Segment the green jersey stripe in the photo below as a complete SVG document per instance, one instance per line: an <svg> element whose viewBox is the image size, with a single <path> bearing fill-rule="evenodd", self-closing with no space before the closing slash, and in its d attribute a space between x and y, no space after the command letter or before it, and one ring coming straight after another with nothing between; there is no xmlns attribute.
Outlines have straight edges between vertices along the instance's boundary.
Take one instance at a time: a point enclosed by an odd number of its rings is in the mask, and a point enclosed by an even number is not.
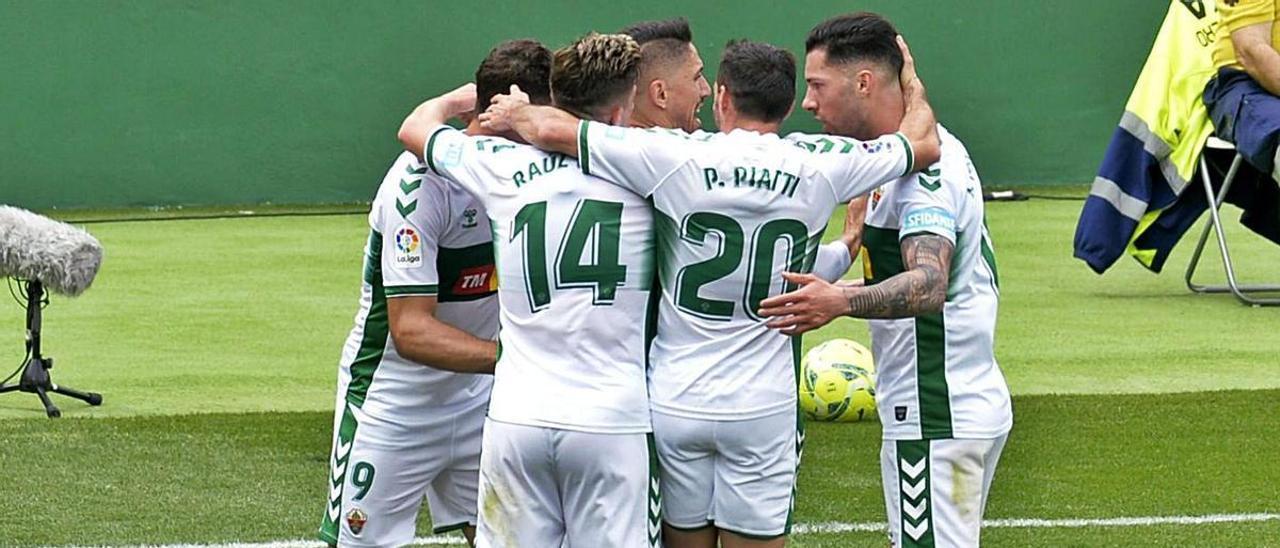
<svg viewBox="0 0 1280 548"><path fill-rule="evenodd" d="M902 141L907 155L907 163L906 168L902 175L905 176L913 171L915 162L914 151L909 140L900 132L893 134Z"/></svg>
<svg viewBox="0 0 1280 548"><path fill-rule="evenodd" d="M929 463L930 457L930 442L926 440L895 441L899 479L900 545L904 548L933 548L935 544L934 531L936 521L931 519L934 503L931 499L932 481Z"/></svg>
<svg viewBox="0 0 1280 548"><path fill-rule="evenodd" d="M433 284L429 285L416 285L394 286L384 288L384 293L386 297L414 296L430 296L438 294L438 285Z"/></svg>
<svg viewBox="0 0 1280 548"><path fill-rule="evenodd" d="M863 245L866 250L869 264L866 271L871 272L866 281L866 285L874 285L905 270L901 254L898 230L889 229L866 225L864 228Z"/></svg>
<svg viewBox="0 0 1280 548"><path fill-rule="evenodd" d="M440 127L433 131L428 139L424 153L424 158L429 168L437 175L441 175L434 162L434 146L437 136L443 131L450 129L446 127Z"/></svg>
<svg viewBox="0 0 1280 548"><path fill-rule="evenodd" d="M346 472L351 450L358 425L356 418L349 406L344 406L343 414L339 425L330 460L330 474L327 492L329 497L318 533L320 540L336 545L339 539L339 521L342 515L342 496L346 481Z"/></svg>
<svg viewBox="0 0 1280 548"><path fill-rule="evenodd" d="M915 336L917 360L917 383L918 405L920 416L921 434L923 439L943 439L952 437L952 430L949 389L945 373L946 356L945 327L944 314L939 313L915 317Z"/></svg>
<svg viewBox="0 0 1280 548"><path fill-rule="evenodd" d="M588 145L588 126L589 122L581 119L578 130L578 157L581 170L584 174L590 175L590 155Z"/></svg>
<svg viewBox="0 0 1280 548"><path fill-rule="evenodd" d="M945 301L949 303L954 301L963 289L959 282L961 278L961 271L960 252L964 248L966 234L962 231L955 232L955 242L953 246L948 272L948 285L946 291ZM931 233L920 233L923 234L933 234Z"/></svg>
<svg viewBox="0 0 1280 548"><path fill-rule="evenodd" d="M346 401L358 408L362 406L376 370L383 357L389 333L388 317L385 292L383 285L381 261L382 235L374 229L370 234L365 269L365 282L371 284L371 303L364 322L363 336L356 357L350 366L351 380L348 386Z"/></svg>
<svg viewBox="0 0 1280 548"><path fill-rule="evenodd" d="M980 245L981 255L983 260L991 271L995 288L998 293L999 283L999 275L993 248L991 246L985 230L984 230L981 238Z"/></svg>
<svg viewBox="0 0 1280 548"><path fill-rule="evenodd" d="M654 434L650 432L645 434L648 453L648 464L647 511L648 538L650 547L662 547L661 539L662 525L662 499L660 487L660 474L658 456Z"/></svg>

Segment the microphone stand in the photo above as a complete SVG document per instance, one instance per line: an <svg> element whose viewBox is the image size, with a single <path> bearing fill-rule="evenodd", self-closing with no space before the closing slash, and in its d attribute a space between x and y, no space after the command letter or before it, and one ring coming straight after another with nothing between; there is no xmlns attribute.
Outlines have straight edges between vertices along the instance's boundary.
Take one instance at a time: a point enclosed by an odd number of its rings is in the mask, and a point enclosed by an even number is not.
<svg viewBox="0 0 1280 548"><path fill-rule="evenodd" d="M30 356L23 366L23 371L18 383L0 385L0 394L15 391L35 393L44 405L47 416L51 418L61 417L61 412L50 400L47 393L51 392L82 400L93 406L102 404L102 397L99 393L83 392L53 383L48 372L53 366L53 359L44 357L41 352L41 302L44 297L43 284L38 280L25 281L27 293L27 313L26 317L27 337L27 348Z"/></svg>

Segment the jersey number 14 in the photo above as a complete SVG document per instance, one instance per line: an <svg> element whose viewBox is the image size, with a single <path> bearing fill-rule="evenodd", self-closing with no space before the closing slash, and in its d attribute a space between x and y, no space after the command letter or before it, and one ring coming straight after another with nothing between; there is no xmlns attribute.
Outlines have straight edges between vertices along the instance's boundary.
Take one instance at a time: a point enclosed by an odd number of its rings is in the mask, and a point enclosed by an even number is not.
<svg viewBox="0 0 1280 548"><path fill-rule="evenodd" d="M562 237L555 261L555 289L592 288L594 305L609 305L613 303L617 289L625 282L627 267L619 262L620 225L623 208L623 203L587 199L579 201ZM518 211L514 219L511 241L523 233L523 261L527 295L533 313L545 309L551 302L546 231L547 201L528 203ZM582 262L584 251L594 242L587 264Z"/></svg>

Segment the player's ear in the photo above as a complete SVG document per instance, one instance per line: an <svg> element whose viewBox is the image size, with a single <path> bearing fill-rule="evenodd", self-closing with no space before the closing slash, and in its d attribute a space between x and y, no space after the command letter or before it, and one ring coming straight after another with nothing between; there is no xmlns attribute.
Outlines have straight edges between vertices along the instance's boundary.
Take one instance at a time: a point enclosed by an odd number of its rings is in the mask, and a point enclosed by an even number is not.
<svg viewBox="0 0 1280 548"><path fill-rule="evenodd" d="M668 101L668 96L666 84L664 79L656 78L649 83L646 89L648 99L658 107L665 109Z"/></svg>
<svg viewBox="0 0 1280 548"><path fill-rule="evenodd" d="M854 86L857 93L864 95L869 95L874 84L875 74L870 69L862 69L857 71L854 77Z"/></svg>

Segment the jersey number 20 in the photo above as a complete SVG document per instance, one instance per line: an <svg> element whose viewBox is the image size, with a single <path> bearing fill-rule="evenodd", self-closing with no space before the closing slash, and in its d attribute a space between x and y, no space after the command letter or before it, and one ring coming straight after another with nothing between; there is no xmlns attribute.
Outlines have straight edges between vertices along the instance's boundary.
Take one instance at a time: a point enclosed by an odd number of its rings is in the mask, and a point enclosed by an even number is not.
<svg viewBox="0 0 1280 548"><path fill-rule="evenodd" d="M741 302L748 317L758 319L756 312L760 302L769 296L771 288L776 282L773 276L776 244L780 239L788 243L787 270L794 272L804 272L808 256L809 240L805 224L795 219L774 219L759 226L748 242L743 227L735 219L719 213L707 212L694 212L687 217L680 235L683 240L699 246L704 245L709 233L716 232L720 243L717 255L706 260L685 266L678 272L676 284L676 304L683 311L704 318L714 320L726 320L734 316L735 301L703 298L698 293L702 286L729 276L740 267L746 250L750 250L747 266L747 280L742 292ZM793 289L790 283L783 290Z"/></svg>

